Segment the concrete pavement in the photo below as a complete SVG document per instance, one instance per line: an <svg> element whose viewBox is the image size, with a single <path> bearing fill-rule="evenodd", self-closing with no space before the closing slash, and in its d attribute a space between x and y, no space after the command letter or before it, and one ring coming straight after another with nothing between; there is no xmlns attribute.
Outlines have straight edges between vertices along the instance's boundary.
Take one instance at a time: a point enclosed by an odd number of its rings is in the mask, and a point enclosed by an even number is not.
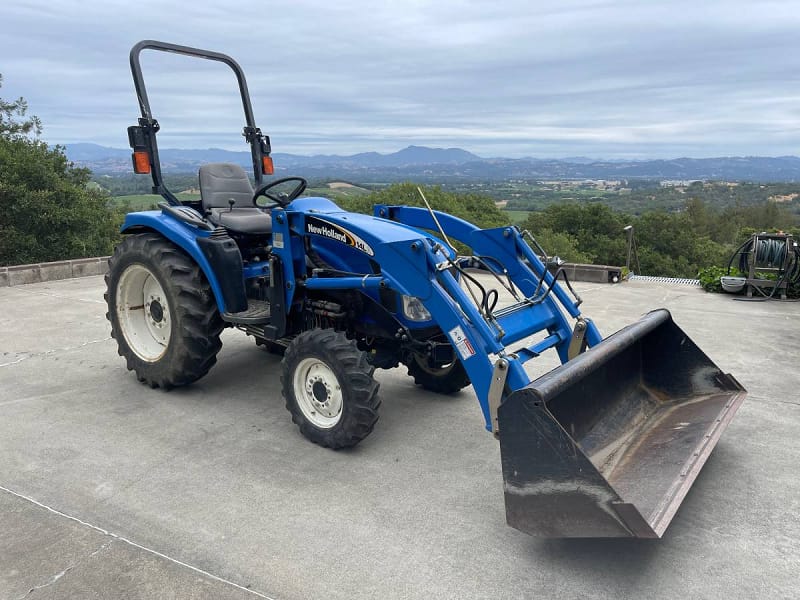
<svg viewBox="0 0 800 600"><path fill-rule="evenodd" d="M0 288L0 598L503 598L795 598L800 567L800 369L800 304L742 303L692 287L629 282L621 285L577 284L586 311L607 334L662 305L723 370L733 373L750 392L662 540L538 540L505 526L498 443L486 432L471 388L453 397L437 397L415 387L403 369L378 372L382 396L381 419L372 435L353 450L334 452L317 447L301 437L282 404L278 382L279 358L257 349L252 339L232 330L225 333L218 364L207 377L187 388L164 392L139 385L118 356L104 314L101 276ZM556 364L543 356L532 368L542 373Z"/></svg>

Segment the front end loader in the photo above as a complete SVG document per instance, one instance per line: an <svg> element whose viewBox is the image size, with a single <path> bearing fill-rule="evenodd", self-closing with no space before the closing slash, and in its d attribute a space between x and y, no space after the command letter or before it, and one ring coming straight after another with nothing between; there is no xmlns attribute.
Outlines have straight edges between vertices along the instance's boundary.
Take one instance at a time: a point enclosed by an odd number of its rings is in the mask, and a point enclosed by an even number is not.
<svg viewBox="0 0 800 600"><path fill-rule="evenodd" d="M583 314L563 269L551 274L533 237L513 226L482 229L451 215L426 208L391 205L375 205L373 216L347 212L326 198L301 196L307 184L301 177L264 181L272 172L269 138L256 128L244 75L238 64L225 54L145 40L131 50L131 66L142 115L129 132L135 171L152 175L154 192L165 198L159 210L127 214L122 230L126 237L110 260L107 296L112 333L128 366L147 385L166 388L191 383L209 372L221 347L220 332L226 327L238 328L269 349L283 354L280 386L292 419L309 440L333 449L353 446L370 434L377 420L380 403L374 369L406 365L415 382L433 392L452 393L472 384L488 430L500 441L508 524L522 531L548 537L660 537L746 394L733 377L722 372L672 320L666 309L650 312L635 323L604 339L595 324ZM232 68L239 84L245 116L244 136L251 148L254 185L239 165L213 164L200 167L201 200L181 203L164 185L155 137L160 126L152 116L138 58L145 48L223 62ZM562 365L533 381L523 366L547 351L557 353Z"/></svg>

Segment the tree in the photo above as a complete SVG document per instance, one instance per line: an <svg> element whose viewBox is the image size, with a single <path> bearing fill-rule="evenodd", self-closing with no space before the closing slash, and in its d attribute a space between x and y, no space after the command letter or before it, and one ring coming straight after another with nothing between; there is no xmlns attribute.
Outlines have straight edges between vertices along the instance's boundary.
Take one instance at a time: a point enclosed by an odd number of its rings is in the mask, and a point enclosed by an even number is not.
<svg viewBox="0 0 800 600"><path fill-rule="evenodd" d="M550 257L557 256L567 262L583 264L592 264L594 257L579 250L577 240L572 236L563 232L555 232L547 228L542 228L535 232L531 231L531 233L542 248Z"/></svg>
<svg viewBox="0 0 800 600"><path fill-rule="evenodd" d="M76 167L68 161L61 146L51 148L37 137L41 132L41 123L37 117L26 117L27 104L23 98L9 103L0 98L0 214L0 265L8 265L60 260L109 254L118 238L119 215L111 212L107 207L108 198L104 192L86 187L90 179L90 170Z"/></svg>
<svg viewBox="0 0 800 600"><path fill-rule="evenodd" d="M10 138L24 137L32 134L39 136L42 130L41 122L37 116L25 117L28 109L27 101L21 97L12 102L5 101L0 97L0 136ZM2 88L3 77L0 73L0 88Z"/></svg>
<svg viewBox="0 0 800 600"><path fill-rule="evenodd" d="M530 230L538 237L547 231L565 234L573 243L577 252L564 252L563 258L577 261L589 257L585 261L600 264L624 265L627 251L626 239L623 229L629 222L632 217L616 211L601 203L591 203L585 204L570 203L549 205L544 211L532 213L522 227ZM545 246L546 251L553 253L551 249Z"/></svg>
<svg viewBox="0 0 800 600"><path fill-rule="evenodd" d="M508 224L508 219L497 206L491 197L481 194L446 192L438 186L419 186L433 209L451 214L484 228L499 227ZM371 214L374 204L401 205L424 207L424 204L415 183L397 183L359 198L339 200L339 204L346 210Z"/></svg>

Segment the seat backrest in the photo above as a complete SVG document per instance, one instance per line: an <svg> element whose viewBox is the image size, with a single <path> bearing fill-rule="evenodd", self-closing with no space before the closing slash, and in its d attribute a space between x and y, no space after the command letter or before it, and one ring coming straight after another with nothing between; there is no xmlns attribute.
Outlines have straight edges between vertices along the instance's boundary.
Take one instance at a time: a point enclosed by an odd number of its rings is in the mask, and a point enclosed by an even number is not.
<svg viewBox="0 0 800 600"><path fill-rule="evenodd" d="M254 190L244 170L238 165L226 163L212 163L201 166L199 170L199 179L202 207L206 209L217 208L227 208L231 206L229 200L234 200L233 208L254 208L253 200Z"/></svg>

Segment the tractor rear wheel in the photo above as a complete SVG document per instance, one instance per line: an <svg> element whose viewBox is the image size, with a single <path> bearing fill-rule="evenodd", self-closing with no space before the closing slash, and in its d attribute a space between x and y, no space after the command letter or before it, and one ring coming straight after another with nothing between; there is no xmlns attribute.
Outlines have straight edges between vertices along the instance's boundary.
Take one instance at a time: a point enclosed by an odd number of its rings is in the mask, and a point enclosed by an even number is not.
<svg viewBox="0 0 800 600"><path fill-rule="evenodd" d="M105 277L107 288L105 296L108 307L107 319L111 322L111 335L117 341L119 354L126 359L127 369L135 371L138 379L153 388L160 387L167 389L191 383L205 375L214 364L221 346L220 335L224 325L219 315L214 297L209 285L197 264L181 250L157 233L129 235L118 245L109 261L109 271Z"/></svg>
<svg viewBox="0 0 800 600"><path fill-rule="evenodd" d="M411 354L406 363L409 375L413 378L415 383L430 391L441 394L453 394L472 384L469 377L460 361L456 359L450 364L437 367L432 367L428 364L427 357L416 354Z"/></svg>
<svg viewBox="0 0 800 600"><path fill-rule="evenodd" d="M374 367L367 361L366 354L358 349L355 341L348 339L343 333L328 329L312 329L297 336L286 350L282 363L282 392L288 409L303 435L313 442L325 447L336 449L354 446L370 434L377 422L380 400L377 396L379 385L373 378Z"/></svg>

